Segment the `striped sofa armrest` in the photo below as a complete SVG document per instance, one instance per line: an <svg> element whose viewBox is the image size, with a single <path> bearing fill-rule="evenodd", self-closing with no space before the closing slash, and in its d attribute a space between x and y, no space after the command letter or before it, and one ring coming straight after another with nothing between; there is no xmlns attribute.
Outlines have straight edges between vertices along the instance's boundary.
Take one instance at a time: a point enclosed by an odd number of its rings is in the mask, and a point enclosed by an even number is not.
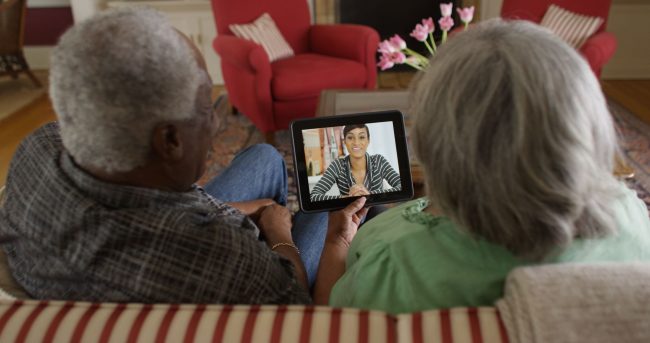
<svg viewBox="0 0 650 343"><path fill-rule="evenodd" d="M64 342L68 343L87 342L150 342L154 343L171 342L195 343L202 342L281 342L400 343L414 342L473 343L504 343L508 340L495 308L461 308L391 316L383 312L324 307L255 305L250 306L171 304L126 304L23 300L9 301L0 301L0 342Z"/></svg>
<svg viewBox="0 0 650 343"><path fill-rule="evenodd" d="M0 342L163 342L353 342L395 342L395 318L381 312L306 306L234 306L224 305L124 304L47 301L0 301Z"/></svg>
<svg viewBox="0 0 650 343"><path fill-rule="evenodd" d="M480 308L456 308L397 315L397 322L398 342L403 343L509 343L507 334L496 307L482 307Z"/></svg>

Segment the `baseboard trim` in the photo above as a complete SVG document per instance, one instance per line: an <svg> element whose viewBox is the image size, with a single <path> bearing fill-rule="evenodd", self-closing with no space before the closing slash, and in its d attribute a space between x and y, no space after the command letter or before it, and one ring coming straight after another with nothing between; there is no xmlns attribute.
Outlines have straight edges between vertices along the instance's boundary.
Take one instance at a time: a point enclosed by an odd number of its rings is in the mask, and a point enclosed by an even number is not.
<svg viewBox="0 0 650 343"><path fill-rule="evenodd" d="M50 69L50 56L54 46L25 46L24 51L25 57L31 69Z"/></svg>
<svg viewBox="0 0 650 343"><path fill-rule="evenodd" d="M650 66L637 66L627 67L623 65L617 65L613 64L608 66L602 71L601 79L606 80L631 79L629 80L645 80L650 79Z"/></svg>

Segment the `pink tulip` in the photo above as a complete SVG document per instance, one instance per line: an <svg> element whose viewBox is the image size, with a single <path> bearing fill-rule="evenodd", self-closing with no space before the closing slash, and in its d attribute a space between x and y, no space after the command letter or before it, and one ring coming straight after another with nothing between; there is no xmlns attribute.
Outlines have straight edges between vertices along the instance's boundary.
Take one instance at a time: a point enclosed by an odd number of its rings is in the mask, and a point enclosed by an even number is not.
<svg viewBox="0 0 650 343"><path fill-rule="evenodd" d="M396 51L400 51L406 48L406 43L399 35L395 34L394 36L390 38L390 43L392 44Z"/></svg>
<svg viewBox="0 0 650 343"><path fill-rule="evenodd" d="M453 3L449 3L445 4L444 3L440 4L441 15L444 17L448 17L451 16L452 13Z"/></svg>
<svg viewBox="0 0 650 343"><path fill-rule="evenodd" d="M380 67L382 71L385 70L392 68L394 65L394 63L390 58L389 54L382 54L382 56L381 56L378 64L376 65Z"/></svg>
<svg viewBox="0 0 650 343"><path fill-rule="evenodd" d="M395 52L388 55L390 59L393 63L400 64L404 63L406 61L406 57L404 53L400 52Z"/></svg>
<svg viewBox="0 0 650 343"><path fill-rule="evenodd" d="M474 5L470 7L457 9L457 11L459 15L462 22L466 24L472 21L474 12Z"/></svg>
<svg viewBox="0 0 650 343"><path fill-rule="evenodd" d="M435 28L433 19L430 17L426 19L422 19L422 25L426 27L428 32L429 33L430 33L434 32Z"/></svg>
<svg viewBox="0 0 650 343"><path fill-rule="evenodd" d="M393 46L388 40L384 40L379 43L378 50L380 53L384 54L393 52L395 50Z"/></svg>
<svg viewBox="0 0 650 343"><path fill-rule="evenodd" d="M453 19L449 16L445 16L439 20L439 25L442 31L448 31L454 26L454 22Z"/></svg>
<svg viewBox="0 0 650 343"><path fill-rule="evenodd" d="M415 28L410 34L410 36L415 38L417 40L422 42L426 40L428 36L429 32L427 27L423 25L419 24L417 24Z"/></svg>
<svg viewBox="0 0 650 343"><path fill-rule="evenodd" d="M378 51L383 54L386 53L391 53L395 52L400 51L406 48L406 43L399 35L395 35L389 39L380 42L378 46Z"/></svg>

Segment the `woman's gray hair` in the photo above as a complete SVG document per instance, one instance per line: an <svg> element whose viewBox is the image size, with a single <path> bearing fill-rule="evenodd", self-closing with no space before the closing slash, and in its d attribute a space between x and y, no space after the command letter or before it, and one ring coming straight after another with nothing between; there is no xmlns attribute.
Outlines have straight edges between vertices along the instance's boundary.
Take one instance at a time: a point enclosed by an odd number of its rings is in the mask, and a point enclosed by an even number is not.
<svg viewBox="0 0 650 343"><path fill-rule="evenodd" d="M475 236L503 246L518 256L538 261L560 252L576 238L588 238L604 236L616 231L614 216L609 205L619 195L617 182L613 176L614 157L618 147L612 119L598 82L588 65L576 51L547 31L534 24L521 21L506 22L496 19L479 24L449 40L430 61L430 66L421 74L413 92L414 136L414 149L423 166L426 177L427 193L432 203L461 227Z"/></svg>
<svg viewBox="0 0 650 343"><path fill-rule="evenodd" d="M108 172L131 170L146 163L151 150L150 141L155 124L167 120L181 120L191 118L195 113L195 101L199 87L206 77L200 69L188 44L162 15L149 8L109 10L74 26L62 36L51 57L50 84L50 96L59 120L63 145L78 163L103 169Z"/></svg>

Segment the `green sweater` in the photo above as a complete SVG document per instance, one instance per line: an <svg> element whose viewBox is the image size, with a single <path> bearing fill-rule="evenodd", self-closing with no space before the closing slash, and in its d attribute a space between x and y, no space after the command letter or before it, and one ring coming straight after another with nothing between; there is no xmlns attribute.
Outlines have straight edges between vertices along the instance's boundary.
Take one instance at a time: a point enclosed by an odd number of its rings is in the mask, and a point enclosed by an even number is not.
<svg viewBox="0 0 650 343"><path fill-rule="evenodd" d="M502 295L506 276L514 267L531 264L514 256L504 248L480 239L474 239L458 229L452 221L445 217L435 217L423 211L429 203L424 199L417 199L385 212L362 227L352 242L346 263L346 272L333 288L330 298L330 305L340 307L344 306L380 310L392 313L400 313L460 306L492 306ZM546 263L650 260L650 222L645 204L637 197L635 192L622 185L623 195L615 205L619 233L602 239L577 240L561 254L551 259Z"/></svg>

